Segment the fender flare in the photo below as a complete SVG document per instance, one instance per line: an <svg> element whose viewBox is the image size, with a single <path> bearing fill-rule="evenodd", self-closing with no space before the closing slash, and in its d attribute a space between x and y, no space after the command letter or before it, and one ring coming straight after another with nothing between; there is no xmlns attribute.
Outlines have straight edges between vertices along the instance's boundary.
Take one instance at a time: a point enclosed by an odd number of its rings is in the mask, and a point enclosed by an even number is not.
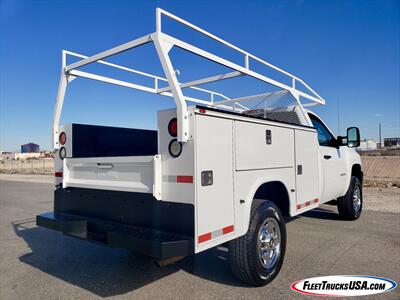
<svg viewBox="0 0 400 300"><path fill-rule="evenodd" d="M285 178L278 176L265 176L257 179L251 186L248 193L244 203L245 207L242 216L242 221L241 219L242 226L237 233L237 237L246 234L250 221L250 215L254 197L259 188L264 184L271 182L278 182L282 184L285 188L288 195L289 203L289 214L292 215L292 210L296 207L295 203L295 199L294 195L292 196L290 192L290 188L288 189L289 180L285 180Z"/></svg>

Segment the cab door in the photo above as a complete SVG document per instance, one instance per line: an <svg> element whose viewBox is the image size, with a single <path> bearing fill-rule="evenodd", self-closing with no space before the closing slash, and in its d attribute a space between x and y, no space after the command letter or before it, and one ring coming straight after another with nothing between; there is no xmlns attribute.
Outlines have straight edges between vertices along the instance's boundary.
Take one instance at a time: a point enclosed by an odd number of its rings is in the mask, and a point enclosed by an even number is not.
<svg viewBox="0 0 400 300"><path fill-rule="evenodd" d="M321 202L326 202L342 196L343 188L346 184L346 169L343 149L339 147L335 138L327 127L316 115L309 113L309 116L314 126L317 130L319 147L319 158L322 169L323 177L323 189Z"/></svg>

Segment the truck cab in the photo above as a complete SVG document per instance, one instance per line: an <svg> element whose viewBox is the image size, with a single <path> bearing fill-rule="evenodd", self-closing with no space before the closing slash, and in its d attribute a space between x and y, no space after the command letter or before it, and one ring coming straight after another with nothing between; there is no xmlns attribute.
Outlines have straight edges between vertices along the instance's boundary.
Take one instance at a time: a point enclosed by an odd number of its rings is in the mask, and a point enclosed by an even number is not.
<svg viewBox="0 0 400 300"><path fill-rule="evenodd" d="M362 183L361 163L361 159L358 153L352 148L352 143L359 145L357 141L351 139L349 148L347 143L348 137L335 137L327 126L320 117L308 110L308 114L313 125L317 129L319 154L321 169L322 171L320 175L322 182L320 183L322 192L321 197L322 201L325 202L342 197L346 192L351 180L351 176L356 176ZM354 138L359 139L359 134L357 128L349 128L347 135Z"/></svg>

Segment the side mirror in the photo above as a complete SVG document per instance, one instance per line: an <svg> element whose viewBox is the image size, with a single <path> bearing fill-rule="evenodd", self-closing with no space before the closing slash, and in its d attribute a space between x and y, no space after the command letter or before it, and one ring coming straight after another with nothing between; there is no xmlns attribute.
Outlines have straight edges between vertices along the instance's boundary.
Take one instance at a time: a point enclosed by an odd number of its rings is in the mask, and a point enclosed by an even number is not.
<svg viewBox="0 0 400 300"><path fill-rule="evenodd" d="M360 144L360 133L358 128L356 127L349 127L347 130L347 146L350 148L358 147Z"/></svg>

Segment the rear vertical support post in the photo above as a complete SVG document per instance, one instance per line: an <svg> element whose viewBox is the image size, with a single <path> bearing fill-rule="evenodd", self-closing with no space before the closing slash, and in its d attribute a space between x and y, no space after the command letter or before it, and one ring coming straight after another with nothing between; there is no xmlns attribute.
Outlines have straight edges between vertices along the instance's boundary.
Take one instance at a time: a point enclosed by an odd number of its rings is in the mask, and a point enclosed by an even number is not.
<svg viewBox="0 0 400 300"><path fill-rule="evenodd" d="M62 109L66 91L68 80L67 75L65 71L66 63L66 53L64 49L62 52L62 64L60 80L56 98L56 102L53 115L52 128L52 144L54 149L59 149L58 134L59 136L59 126Z"/></svg>
<svg viewBox="0 0 400 300"><path fill-rule="evenodd" d="M153 33L152 38L158 55L170 88L174 98L175 103L177 107L178 136L178 141L183 142L187 142L189 135L189 124L187 106L186 102L179 83L176 77L173 66L168 53L174 45L161 39L159 33Z"/></svg>

